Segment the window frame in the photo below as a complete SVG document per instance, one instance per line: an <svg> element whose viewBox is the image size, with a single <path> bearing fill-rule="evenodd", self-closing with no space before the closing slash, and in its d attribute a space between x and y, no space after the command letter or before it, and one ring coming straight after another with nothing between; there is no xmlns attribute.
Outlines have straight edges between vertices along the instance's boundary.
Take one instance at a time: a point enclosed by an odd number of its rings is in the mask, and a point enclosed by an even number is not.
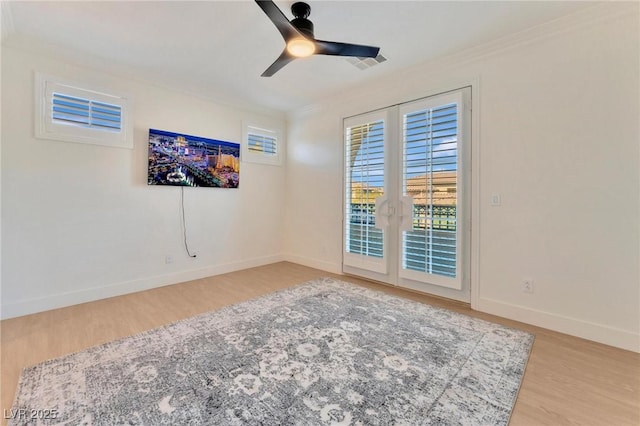
<svg viewBox="0 0 640 426"><path fill-rule="evenodd" d="M404 259L399 266L399 277L415 281L439 286L456 290L462 290L468 248L467 231L467 213L469 201L467 196L468 176L467 154L469 141L466 129L470 120L470 116L468 108L470 92L465 87L445 93L431 96L411 102L405 103L399 106L399 117L402 124L407 115L420 110L430 111L443 105L456 105L456 150L456 200L455 275L449 276L435 272L422 272L408 268L404 263ZM401 158L405 156L406 143L403 125L401 125L398 140L402 151ZM404 196L405 187L403 182L406 178L405 163L399 164L401 176L401 185L398 190L400 195ZM412 231L412 228L401 229L399 252L405 255L404 250L405 239L408 233ZM427 257L428 262L433 261Z"/></svg>
<svg viewBox="0 0 640 426"><path fill-rule="evenodd" d="M132 102L131 97L111 90L98 89L87 83L77 82L36 72L35 77L35 136L39 139L43 139L113 147L133 149L133 122L131 118ZM65 123L54 120L53 115L53 93L91 100L89 101L115 105L121 108L121 118L119 131L87 126L81 124Z"/></svg>
<svg viewBox="0 0 640 426"><path fill-rule="evenodd" d="M348 159L346 150L348 145L344 136L343 157L343 251L342 272L359 276L393 285L463 301L469 301L471 275L477 277L471 261L473 240L471 238L471 209L476 207L477 199L472 199L472 174L471 163L474 161L471 156L472 144L477 144L477 139L473 137L472 133L477 136L477 126L472 126L472 84L455 84L456 89L433 90L434 94L416 100L390 105L382 109L343 118L343 126L349 120L357 120L379 111L386 111L389 122L389 139L385 150L388 154L389 173L388 177L389 181L387 189L388 199L385 224L389 242L388 265L368 265L363 263L355 267L345 254L345 222L349 220L346 216ZM430 275L426 277L420 273L413 274L414 271L402 271L403 251L402 242L404 229L413 222L413 200L403 195L403 145L403 130L401 109L412 104L433 101L439 104L438 98L459 93L463 94L459 114L463 113L464 118L458 128L458 172L456 191L458 202L456 206L457 234L463 239L456 244L456 266L463 269L454 277ZM385 268L388 273L380 273L379 270ZM384 206L376 206L377 213Z"/></svg>
<svg viewBox="0 0 640 426"><path fill-rule="evenodd" d="M283 132L280 127L266 124L246 121L243 124L242 160L247 162L271 165L281 166L283 158L282 152L284 147ZM273 154L262 151L253 151L249 149L249 134L264 137L275 138L275 153Z"/></svg>
<svg viewBox="0 0 640 426"><path fill-rule="evenodd" d="M342 251L343 257L343 271L349 273L351 268L356 268L380 274L387 274L390 268L390 256L391 236L387 229L389 218L389 191L392 186L392 176L391 169L393 162L390 158L391 154L390 150L389 139L393 131L392 115L388 109L384 109L349 117L343 119L343 156L344 161L343 170L344 175L343 182L343 231ZM350 209L352 189L348 187L352 182L352 177L348 175L354 166L350 163L351 149L347 150L351 143L347 136L349 129L361 127L380 121L382 127L383 155L383 195L376 199L374 226L380 233L382 237L382 254L380 257L349 251L351 224L347 217ZM384 206L385 215L381 210Z"/></svg>

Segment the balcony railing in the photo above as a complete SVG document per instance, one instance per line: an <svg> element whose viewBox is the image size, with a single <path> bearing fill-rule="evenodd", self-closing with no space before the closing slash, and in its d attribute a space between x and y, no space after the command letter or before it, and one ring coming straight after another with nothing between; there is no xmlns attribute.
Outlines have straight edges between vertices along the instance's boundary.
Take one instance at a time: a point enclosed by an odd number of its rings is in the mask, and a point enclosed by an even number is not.
<svg viewBox="0 0 640 426"><path fill-rule="evenodd" d="M437 206L413 205L413 225L412 230L404 233L403 242L404 251L403 262L403 268L419 271L424 271L446 276L455 276L456 270L456 206ZM383 231L375 227L375 204L369 203L352 203L349 207L349 223L347 227L347 252L374 257L383 257Z"/></svg>
<svg viewBox="0 0 640 426"><path fill-rule="evenodd" d="M456 231L456 206L418 205L413 205L413 230L429 229L451 231ZM375 204L371 203L350 203L349 221L353 224L370 225L375 225Z"/></svg>

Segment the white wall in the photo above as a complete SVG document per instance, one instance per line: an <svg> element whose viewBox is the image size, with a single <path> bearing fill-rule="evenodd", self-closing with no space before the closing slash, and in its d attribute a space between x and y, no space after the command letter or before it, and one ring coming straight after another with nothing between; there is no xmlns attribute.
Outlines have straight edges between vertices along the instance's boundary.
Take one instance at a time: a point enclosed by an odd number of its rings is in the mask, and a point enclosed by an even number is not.
<svg viewBox="0 0 640 426"><path fill-rule="evenodd" d="M185 188L185 205L189 245L199 255L194 259L187 257L183 245L178 187L153 187L146 184L148 128L154 128L230 141L241 142L242 120L257 120L285 127L283 114L267 114L235 109L128 78L122 78L71 65L65 61L10 48L2 48L2 316L6 318L282 260L282 242L285 168L241 162L240 189ZM134 100L134 150L38 139L34 137L34 75L36 71L130 94ZM174 263L165 264L166 255L173 256Z"/></svg>
<svg viewBox="0 0 640 426"><path fill-rule="evenodd" d="M341 270L342 143L341 128L343 117L410 100L472 83L479 111L475 111L478 150L474 154L474 173L472 304L473 308L640 352L640 171L638 4L617 4L604 5L437 63L424 64L290 114L287 177L286 249L288 257L302 263L335 271ZM531 294L521 292L522 277L534 278L535 293ZM490 195L496 191L502 195L502 206L490 207Z"/></svg>

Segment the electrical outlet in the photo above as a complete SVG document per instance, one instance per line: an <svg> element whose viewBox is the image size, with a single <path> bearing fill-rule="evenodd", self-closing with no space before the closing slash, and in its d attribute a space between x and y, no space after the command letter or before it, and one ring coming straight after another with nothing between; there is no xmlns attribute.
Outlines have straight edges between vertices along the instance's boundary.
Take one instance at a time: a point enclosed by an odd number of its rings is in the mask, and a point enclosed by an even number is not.
<svg viewBox="0 0 640 426"><path fill-rule="evenodd" d="M522 283L522 291L525 293L533 293L534 291L534 283L532 278L523 278Z"/></svg>
<svg viewBox="0 0 640 426"><path fill-rule="evenodd" d="M165 257L165 264L168 264L173 263L174 260L172 256L168 255L166 256Z"/></svg>

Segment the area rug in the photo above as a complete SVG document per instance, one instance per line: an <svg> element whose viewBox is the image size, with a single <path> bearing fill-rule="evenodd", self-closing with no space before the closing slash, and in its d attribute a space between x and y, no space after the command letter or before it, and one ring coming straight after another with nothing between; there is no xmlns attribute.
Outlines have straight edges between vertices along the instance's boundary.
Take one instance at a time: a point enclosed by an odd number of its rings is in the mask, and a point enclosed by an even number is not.
<svg viewBox="0 0 640 426"><path fill-rule="evenodd" d="M255 299L29 367L22 371L10 425L39 424L106 425L506 425L515 402L533 340L532 334L328 278L322 278Z"/></svg>

